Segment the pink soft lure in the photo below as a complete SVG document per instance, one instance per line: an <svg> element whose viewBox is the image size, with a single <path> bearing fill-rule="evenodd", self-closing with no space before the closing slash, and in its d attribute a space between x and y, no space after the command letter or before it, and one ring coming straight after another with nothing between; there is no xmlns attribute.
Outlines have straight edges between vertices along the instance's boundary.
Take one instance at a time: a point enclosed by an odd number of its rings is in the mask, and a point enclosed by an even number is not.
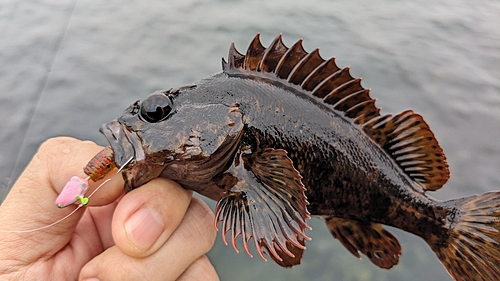
<svg viewBox="0 0 500 281"><path fill-rule="evenodd" d="M74 175L67 183L59 195L56 200L56 206L60 208L66 207L77 202L79 202L78 204L86 205L88 202L88 198L84 197L89 188L88 181L88 177L87 179L83 179Z"/></svg>

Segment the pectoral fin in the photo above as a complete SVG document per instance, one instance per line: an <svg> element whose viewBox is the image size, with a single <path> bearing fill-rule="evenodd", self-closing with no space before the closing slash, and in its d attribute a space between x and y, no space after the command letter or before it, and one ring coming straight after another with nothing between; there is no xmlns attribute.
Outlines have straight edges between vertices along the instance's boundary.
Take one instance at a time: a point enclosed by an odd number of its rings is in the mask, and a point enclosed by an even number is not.
<svg viewBox="0 0 500 281"><path fill-rule="evenodd" d="M358 221L340 218L331 217L326 219L326 223L333 236L337 239L355 256L360 258L359 252L363 253L376 265L381 268L388 269L399 263L399 257L401 254L401 246L396 238L379 224L373 223L363 223Z"/></svg>
<svg viewBox="0 0 500 281"><path fill-rule="evenodd" d="M298 237L298 242L302 245L299 247L294 245L287 241L286 242L286 246L289 252L291 252L294 256L287 254L288 252L284 252L281 248L274 246L277 253L278 253L278 257L281 257L281 260L279 260L273 255L269 255L270 250L266 244L261 245L263 249L277 264L283 267L291 267L300 264L301 259L303 255L305 248L305 241L303 237Z"/></svg>
<svg viewBox="0 0 500 281"><path fill-rule="evenodd" d="M236 241L237 237L241 235L244 247L247 253L252 256L248 248L248 242L253 238L258 254L266 261L264 254L268 255L279 264L285 267L290 267L299 263L305 246L304 240L309 238L305 233L305 229L310 228L305 221L310 217L307 208L308 203L304 194L305 188L301 181L300 173L293 167L293 162L288 158L285 150L266 149L255 153L238 155L234 165L226 172L226 176L234 177L238 181L221 199L216 206L216 223L222 221L222 231L223 239L226 244L226 233L231 230L231 239L233 246L237 252Z"/></svg>

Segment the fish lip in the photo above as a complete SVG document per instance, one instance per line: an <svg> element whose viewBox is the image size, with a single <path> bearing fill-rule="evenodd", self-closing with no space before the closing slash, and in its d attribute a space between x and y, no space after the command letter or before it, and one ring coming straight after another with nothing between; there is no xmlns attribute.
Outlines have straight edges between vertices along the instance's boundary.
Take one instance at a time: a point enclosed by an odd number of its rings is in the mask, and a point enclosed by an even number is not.
<svg viewBox="0 0 500 281"><path fill-rule="evenodd" d="M144 159L144 152L142 148L140 139L137 135L133 133L128 131L121 123L115 120L108 124L103 124L100 129L100 132L104 135L111 147L114 153L114 158L115 164L118 168L122 168L123 165L126 164L127 168L131 168L139 159ZM126 163L130 161L131 156L136 160L128 164Z"/></svg>

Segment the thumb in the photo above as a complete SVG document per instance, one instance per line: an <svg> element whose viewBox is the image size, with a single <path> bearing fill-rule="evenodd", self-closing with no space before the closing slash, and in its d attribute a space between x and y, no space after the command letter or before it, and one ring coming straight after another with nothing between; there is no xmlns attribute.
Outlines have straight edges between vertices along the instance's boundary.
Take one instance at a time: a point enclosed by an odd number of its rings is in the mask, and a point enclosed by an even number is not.
<svg viewBox="0 0 500 281"><path fill-rule="evenodd" d="M56 208L55 199L66 183L73 176L86 177L82 169L92 157L103 148L90 141L81 141L73 138L61 137L47 140L40 147L38 151L15 184L3 203L0 207L0 241L5 241L4 245L11 245L10 253L14 255L19 252L43 255L57 252L70 241L73 231L84 212L84 208L80 208L77 212L63 221L47 228L42 228L57 221L72 212L77 206L70 206L64 209ZM115 201L123 192L123 181L120 176L116 175L91 199L92 205L104 205ZM98 183L91 183L89 188L95 189Z"/></svg>

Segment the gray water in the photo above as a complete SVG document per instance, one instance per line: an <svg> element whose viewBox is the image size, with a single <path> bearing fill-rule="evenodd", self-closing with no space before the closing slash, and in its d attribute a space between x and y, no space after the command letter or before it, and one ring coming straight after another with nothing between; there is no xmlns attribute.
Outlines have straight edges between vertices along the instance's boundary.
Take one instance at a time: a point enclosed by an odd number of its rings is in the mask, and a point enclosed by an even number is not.
<svg viewBox="0 0 500 281"><path fill-rule="evenodd" d="M289 46L301 37L308 52L319 46L324 59L335 55L340 66L350 66L354 77L363 77L363 86L373 89L371 93L385 113L396 113L409 108L423 115L438 139L448 158L452 176L444 188L432 195L440 199L455 198L500 188L500 1L428 1L424 0L402 1L376 0L336 2L331 0L298 1L133 1L47 0L35 1L1 0L0 12L0 202L41 143L49 137L65 135L92 140L102 145L107 143L98 131L100 125L114 118L133 102L158 89L166 89L196 81L221 70L221 57L225 56L232 41L243 52L255 34L260 31L263 43L267 46L277 34L283 33L284 42ZM320 219L313 219L310 223L315 230L308 233L313 239L308 245L301 265L290 269L283 269L273 263L235 253L231 246L224 246L219 237L209 256L223 280L451 280L430 249L421 238L393 229L404 249L400 264L390 271L378 269L365 259L359 261L334 240Z"/></svg>

